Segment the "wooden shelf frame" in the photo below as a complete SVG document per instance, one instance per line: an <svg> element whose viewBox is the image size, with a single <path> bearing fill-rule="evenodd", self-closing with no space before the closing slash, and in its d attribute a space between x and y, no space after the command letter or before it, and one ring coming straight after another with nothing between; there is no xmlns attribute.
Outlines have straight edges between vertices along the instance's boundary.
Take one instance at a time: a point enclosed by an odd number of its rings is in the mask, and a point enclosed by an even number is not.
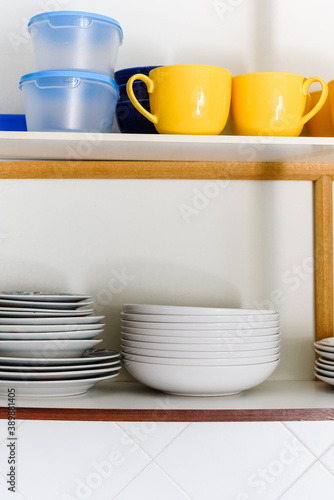
<svg viewBox="0 0 334 500"><path fill-rule="evenodd" d="M316 335L317 340L333 335L333 202L332 185L334 178L334 163L311 162L261 162L199 161L119 161L115 160L89 161L68 161L64 160L36 161L6 161L0 162L0 179L173 179L184 180L188 179L223 180L258 180L311 181L314 185L314 215L315 283ZM272 420L334 420L334 408L315 409L237 410L162 410L158 412L153 410L101 409L82 409L70 410L63 408L18 408L18 418L32 419L97 420L110 421L124 420L201 421L249 421ZM0 418L6 418L6 408L0 408Z"/></svg>

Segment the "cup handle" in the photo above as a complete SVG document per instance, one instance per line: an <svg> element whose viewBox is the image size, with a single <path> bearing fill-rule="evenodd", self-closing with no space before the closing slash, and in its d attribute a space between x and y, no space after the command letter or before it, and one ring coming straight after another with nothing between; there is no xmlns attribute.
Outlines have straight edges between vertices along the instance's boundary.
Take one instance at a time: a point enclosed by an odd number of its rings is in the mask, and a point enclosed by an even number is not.
<svg viewBox="0 0 334 500"><path fill-rule="evenodd" d="M322 78L318 77L312 77L306 80L305 80L302 86L302 90L304 95L308 96L308 90L311 84L315 82L319 82L322 87L322 92L320 97L318 101L314 107L306 114L301 118L299 125L304 125L308 121L321 109L325 102L328 96L328 86L326 82Z"/></svg>
<svg viewBox="0 0 334 500"><path fill-rule="evenodd" d="M136 109L146 118L154 124L157 124L158 120L156 116L152 114L143 107L138 101L133 91L133 82L136 80L141 80L146 84L148 93L152 93L154 88L154 84L152 80L146 75L140 74L136 74L131 76L127 83L127 87L126 88L128 96L131 102Z"/></svg>

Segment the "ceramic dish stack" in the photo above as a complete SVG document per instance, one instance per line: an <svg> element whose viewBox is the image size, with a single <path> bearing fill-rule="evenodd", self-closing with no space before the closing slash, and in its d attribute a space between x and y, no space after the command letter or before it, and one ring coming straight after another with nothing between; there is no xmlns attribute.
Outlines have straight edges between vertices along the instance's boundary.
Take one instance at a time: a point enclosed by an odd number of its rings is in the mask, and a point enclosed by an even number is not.
<svg viewBox="0 0 334 500"><path fill-rule="evenodd" d="M314 343L315 347L315 352L320 355L315 364L315 374L317 378L331 385L334 385L334 337L330 337L321 340Z"/></svg>
<svg viewBox="0 0 334 500"><path fill-rule="evenodd" d="M116 376L120 369L119 353L95 349L93 354L89 351L103 340L95 338L103 332L104 316L96 316L92 307L93 302L90 296L69 294L58 294L38 292L0 292L0 394L7 394L8 386L14 387L21 396L58 396L78 394L82 393L99 381ZM94 357L86 359L87 354Z"/></svg>
<svg viewBox="0 0 334 500"><path fill-rule="evenodd" d="M148 386L172 394L192 396L210 396L235 394L251 388L261 383L271 375L278 365L280 353L279 315L276 311L174 306L139 304L126 304L121 314L122 330L122 357L125 367L134 378Z"/></svg>

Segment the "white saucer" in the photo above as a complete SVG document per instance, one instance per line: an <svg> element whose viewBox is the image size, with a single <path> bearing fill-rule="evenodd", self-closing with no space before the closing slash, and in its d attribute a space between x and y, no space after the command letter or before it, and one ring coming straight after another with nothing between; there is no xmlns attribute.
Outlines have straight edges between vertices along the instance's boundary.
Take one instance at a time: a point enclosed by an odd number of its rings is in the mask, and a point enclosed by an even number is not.
<svg viewBox="0 0 334 500"><path fill-rule="evenodd" d="M75 294L67 293L53 293L35 292L13 291L0 291L0 298L4 299L17 300L51 301L64 302L78 302L83 300L87 300L92 298L92 296L88 295Z"/></svg>
<svg viewBox="0 0 334 500"><path fill-rule="evenodd" d="M82 394L94 386L98 382L110 379L118 376L118 373L110 375L90 378L90 377L74 380L66 380L60 381L56 380L48 381L30 381L29 383L22 381L12 381L0 380L0 395L8 396L8 388L15 388L16 395L16 399L20 397L57 397L72 396Z"/></svg>
<svg viewBox="0 0 334 500"><path fill-rule="evenodd" d="M19 300L1 299L0 297L0 307L21 308L19 307L28 308L46 309L69 310L75 310L82 307L93 304L93 301L85 300L78 302L71 302L43 301L23 300Z"/></svg>
<svg viewBox="0 0 334 500"><path fill-rule="evenodd" d="M67 324L47 325L33 324L23 325L25 324L17 325L18 324L8 325L0 324L0 333L36 333L43 332L41 333L52 332L64 332L89 331L93 331L98 329L102 329L105 325L104 323L98 323L94 324Z"/></svg>
<svg viewBox="0 0 334 500"><path fill-rule="evenodd" d="M324 376L316 372L315 371L315 376L319 379L329 384L330 385L334 385L334 377L330 377Z"/></svg>
<svg viewBox="0 0 334 500"><path fill-rule="evenodd" d="M60 381L67 380L75 380L90 377L103 376L117 374L121 371L121 365L111 368L99 368L83 370L70 371L60 371L36 372L32 371L18 372L0 371L0 380L4 380L21 382L26 382L27 386L32 381L56 380Z"/></svg>
<svg viewBox="0 0 334 500"><path fill-rule="evenodd" d="M93 355L80 357L70 358L39 358L27 357L23 358L17 357L0 357L0 364L5 365L12 365L41 366L39 367L58 365L58 366L78 364L88 364L104 362L115 360L120 358L120 353L117 351L110 351L110 354L107 356Z"/></svg>
<svg viewBox="0 0 334 500"><path fill-rule="evenodd" d="M101 368L111 368L120 367L121 363L120 359L114 359L116 360L105 362L106 363L99 362L95 362L84 364L85 363L77 364L68 364L44 366L21 365L7 365L3 363L0 363L0 370L7 372L24 372L28 371L37 372L60 371L79 370L86 370Z"/></svg>
<svg viewBox="0 0 334 500"><path fill-rule="evenodd" d="M85 324L91 324L98 323L104 320L105 316L95 316L73 317L72 315L68 317L50 318L0 318L0 325L41 325L69 325L74 324L78 325Z"/></svg>
<svg viewBox="0 0 334 500"><path fill-rule="evenodd" d="M70 311L62 311L50 309L14 308L8 308L0 307L0 321L2 321L2 318L42 318L52 317L56 318L63 317L78 317L87 316L94 313L94 308L89 308L80 310Z"/></svg>
<svg viewBox="0 0 334 500"><path fill-rule="evenodd" d="M15 333L10 332L8 333L0 332L0 341L3 340L62 340L66 339L71 340L77 340L92 339L104 331L103 329L96 329L94 330L86 330L55 332L13 332Z"/></svg>
<svg viewBox="0 0 334 500"><path fill-rule="evenodd" d="M6 340L0 341L0 352L1 356L24 358L28 357L43 358L56 358L79 357L82 355L85 350L93 347L102 342L102 339L94 340L30 340L26 341L22 340Z"/></svg>
<svg viewBox="0 0 334 500"><path fill-rule="evenodd" d="M321 355L321 356L326 359L334 360L334 352L329 352L321 350L317 348L315 350L316 353Z"/></svg>

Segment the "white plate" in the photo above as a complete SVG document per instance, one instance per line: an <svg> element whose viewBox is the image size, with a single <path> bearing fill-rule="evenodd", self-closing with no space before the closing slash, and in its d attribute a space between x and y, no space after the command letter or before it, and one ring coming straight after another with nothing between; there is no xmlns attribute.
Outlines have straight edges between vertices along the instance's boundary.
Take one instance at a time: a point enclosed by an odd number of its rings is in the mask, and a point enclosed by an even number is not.
<svg viewBox="0 0 334 500"><path fill-rule="evenodd" d="M106 325L103 323L98 323L94 324L75 324L67 325L69 324L57 325L19 325L15 324L11 325L0 325L0 333L37 333L60 332L70 332L83 331L83 330L92 332L97 329L101 329Z"/></svg>
<svg viewBox="0 0 334 500"><path fill-rule="evenodd" d="M251 326L248 322L224 323L212 323L208 322L202 323L166 323L144 322L130 321L121 319L122 327L139 328L147 330L151 329L160 330L171 330L169 331L178 330L228 330L251 331L255 332L265 328L279 328L279 321L260 322L259 325Z"/></svg>
<svg viewBox="0 0 334 500"><path fill-rule="evenodd" d="M75 310L82 307L93 304L93 301L85 300L78 302L54 302L22 300L17 300L1 299L0 297L0 307L21 308L30 308L45 309L68 310Z"/></svg>
<svg viewBox="0 0 334 500"><path fill-rule="evenodd" d="M334 385L334 377L327 377L320 374L316 372L315 371L315 376L319 379L331 385Z"/></svg>
<svg viewBox="0 0 334 500"><path fill-rule="evenodd" d="M242 323L251 326L260 326L263 322L274 321L278 321L279 317L278 313L269 315L252 314L238 315L171 315L153 314L132 314L121 312L121 318L127 321L142 322L165 323L220 323Z"/></svg>
<svg viewBox="0 0 334 500"><path fill-rule="evenodd" d="M94 377L89 377L76 380L66 380L60 381L56 380L48 381L30 381L29 383L22 381L12 381L0 380L0 395L8 396L8 388L15 388L16 395L16 399L19 397L58 397L78 395L86 392L98 382L110 379L118 376L118 373L106 376Z"/></svg>
<svg viewBox="0 0 334 500"><path fill-rule="evenodd" d="M74 317L70 317L48 318L0 318L0 325L41 325L69 325L76 324L74 325L89 324L94 324L100 322L104 320L105 316L94 316Z"/></svg>
<svg viewBox="0 0 334 500"><path fill-rule="evenodd" d="M222 343L224 342L207 344L194 344L190 343L186 344L179 343L175 344L171 342L170 343L152 342L144 342L128 340L122 336L122 345L125 347L147 349L166 350L177 351L198 352L237 351L254 351L264 350L266 351L280 346L280 341L267 342L247 343L243 342L239 343Z"/></svg>
<svg viewBox="0 0 334 500"><path fill-rule="evenodd" d="M103 339L95 340L31 340L27 341L21 340L13 340L15 341L6 340L0 341L0 355L10 357L35 357L56 358L79 357L82 355L85 350L91 348L100 343Z"/></svg>
<svg viewBox="0 0 334 500"><path fill-rule="evenodd" d="M331 360L326 359L322 357L321 357L316 360L316 363L321 363L326 365L333 366L334 368L334 360L331 361Z"/></svg>
<svg viewBox="0 0 334 500"><path fill-rule="evenodd" d="M79 370L88 369L86 370L101 368L114 368L121 367L121 362L119 358L115 360L104 363L99 362L83 364L53 365L48 366L16 365L10 365L0 364L0 370L7 372L24 372L28 371L37 372L60 371L65 371Z"/></svg>
<svg viewBox="0 0 334 500"><path fill-rule="evenodd" d="M210 360L211 359L201 359L171 358L160 358L148 356L140 356L122 352L124 361L133 361L145 364L145 363L162 365L174 365L195 366L199 367L204 366L235 366L249 364L257 364L273 362L279 359L279 354L268 356L263 356L251 357L228 359L219 358Z"/></svg>
<svg viewBox="0 0 334 500"><path fill-rule="evenodd" d="M0 322L2 322L2 318L46 318L51 317L58 318L77 317L81 317L90 315L95 312L93 308L71 311L63 311L48 309L35 309L29 308L25 309L21 308L0 308Z"/></svg>
<svg viewBox="0 0 334 500"><path fill-rule="evenodd" d="M124 312L128 313L151 314L170 314L199 315L203 314L226 315L260 314L275 314L278 312L274 310L241 309L233 308L222 308L200 307L178 306L163 305L143 304L126 304L123 306Z"/></svg>
<svg viewBox="0 0 334 500"><path fill-rule="evenodd" d="M9 332L9 333L0 332L0 341L3 340L62 340L66 339L71 340L77 340L92 339L104 331L103 329L96 329L71 332L73 331L55 332L23 332L19 333L17 332L13 333Z"/></svg>
<svg viewBox="0 0 334 500"><path fill-rule="evenodd" d="M148 386L168 393L189 396L218 396L235 394L253 387L265 381L274 371L278 365L279 361L257 365L227 366L208 366L204 367L177 365L157 365L146 363L138 363L129 361L125 361L125 365L130 374L140 382Z"/></svg>
<svg viewBox="0 0 334 500"><path fill-rule="evenodd" d="M4 299L17 300L51 301L64 302L78 302L83 300L87 300L92 298L92 296L88 295L75 294L65 293L57 293L35 292L13 291L0 291L0 298Z"/></svg>
<svg viewBox="0 0 334 500"><path fill-rule="evenodd" d="M56 380L62 380L79 379L86 378L90 376L94 377L115 374L120 372L122 366L117 366L113 368L97 368L90 370L64 371L56 371L38 372L30 371L20 372L0 371L0 380L17 381L22 381L27 383L27 384L31 381Z"/></svg>
<svg viewBox="0 0 334 500"><path fill-rule="evenodd" d="M315 352L319 354L324 358L327 359L334 360L334 352L331 352L323 351L316 347Z"/></svg>
<svg viewBox="0 0 334 500"><path fill-rule="evenodd" d="M319 366L318 365L315 369L316 373L319 373L321 375L330 377L334 377L334 372L330 370L326 370L322 368Z"/></svg>
<svg viewBox="0 0 334 500"><path fill-rule="evenodd" d="M329 337L326 339L319 340L313 344L320 347L322 346L325 347L333 347L334 350L334 337Z"/></svg>
<svg viewBox="0 0 334 500"><path fill-rule="evenodd" d="M160 360L180 358L190 360L201 360L206 361L206 360L238 359L245 358L250 359L270 356L273 355L279 355L280 349L279 347L269 349L252 351L228 350L224 351L220 350L214 351L186 351L164 350L129 347L122 345L122 352L124 356L131 354L141 356L143 363L149 357L154 357L159 362Z"/></svg>
<svg viewBox="0 0 334 500"><path fill-rule="evenodd" d="M150 335L139 332L139 329L135 329L123 327L121 334L123 339L138 341L156 342L158 343L162 342L174 344L178 343L182 343L186 344L191 343L217 343L224 344L237 343L270 342L279 340L280 336L279 329L269 330L267 331L274 331L275 333L264 335L252 334L251 330L240 334L234 330L232 331L169 331L163 330L158 331L152 330L147 331Z"/></svg>
<svg viewBox="0 0 334 500"><path fill-rule="evenodd" d="M0 357L0 364L4 365L15 366L32 366L36 367L55 366L60 366L82 364L103 363L109 361L117 361L120 357L120 353L117 351L108 351L111 353L108 355L102 356L98 354L100 350L98 349L93 349L94 353L97 352L97 355L90 355L86 357L84 352L84 357L66 358L37 358L27 357L23 358L15 357Z"/></svg>

